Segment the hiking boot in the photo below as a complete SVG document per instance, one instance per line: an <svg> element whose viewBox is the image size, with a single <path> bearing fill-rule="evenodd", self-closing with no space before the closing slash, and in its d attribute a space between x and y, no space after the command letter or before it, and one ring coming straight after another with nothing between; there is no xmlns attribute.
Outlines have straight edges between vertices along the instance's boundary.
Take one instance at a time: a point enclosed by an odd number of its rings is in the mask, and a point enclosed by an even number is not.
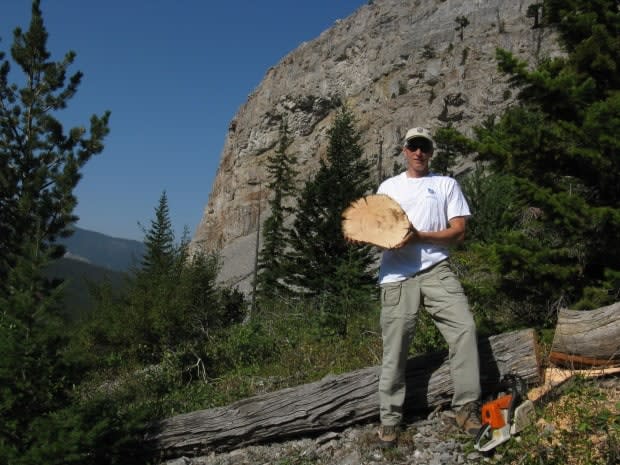
<svg viewBox="0 0 620 465"><path fill-rule="evenodd" d="M378 432L378 443L379 447L383 449L395 447L397 445L398 435L398 430L397 426L391 425L380 425Z"/></svg>
<svg viewBox="0 0 620 465"><path fill-rule="evenodd" d="M482 426L481 421L481 410L479 402L470 402L461 407L458 411L455 412L454 420L458 427L468 434L473 436L477 435Z"/></svg>

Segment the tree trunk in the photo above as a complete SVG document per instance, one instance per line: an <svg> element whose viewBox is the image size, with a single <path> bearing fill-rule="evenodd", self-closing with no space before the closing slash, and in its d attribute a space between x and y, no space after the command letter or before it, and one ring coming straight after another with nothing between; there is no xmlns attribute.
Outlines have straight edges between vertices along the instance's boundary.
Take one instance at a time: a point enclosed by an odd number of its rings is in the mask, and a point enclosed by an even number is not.
<svg viewBox="0 0 620 465"><path fill-rule="evenodd" d="M550 361L558 365L574 368L580 368L592 366L611 366L620 363L620 302L611 305L588 311L577 311L565 309L560 310L557 324L550 354Z"/></svg>
<svg viewBox="0 0 620 465"><path fill-rule="evenodd" d="M285 389L239 401L228 406L198 411L176 416L162 421L148 439L166 457L202 455L210 451L221 451L269 441L278 441L302 435L312 435L378 419L378 383L380 367L371 367L335 376L329 376L317 382ZM529 384L538 384L540 380L540 368L535 334L532 328L479 339L482 389L486 392L498 391L501 378L510 373L519 375ZM447 353L442 352L418 356L409 360L407 368L407 413L426 412L433 408L449 404L453 393Z"/></svg>

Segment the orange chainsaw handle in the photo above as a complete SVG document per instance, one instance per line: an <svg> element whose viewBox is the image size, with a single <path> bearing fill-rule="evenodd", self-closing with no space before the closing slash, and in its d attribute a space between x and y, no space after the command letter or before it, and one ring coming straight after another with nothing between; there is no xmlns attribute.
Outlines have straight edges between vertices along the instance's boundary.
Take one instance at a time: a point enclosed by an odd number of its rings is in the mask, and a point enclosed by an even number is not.
<svg viewBox="0 0 620 465"><path fill-rule="evenodd" d="M502 413L502 409L510 409L513 396L512 394L508 394L486 403L482 406L481 415L482 425L488 424L493 429L498 429L506 425L506 420Z"/></svg>

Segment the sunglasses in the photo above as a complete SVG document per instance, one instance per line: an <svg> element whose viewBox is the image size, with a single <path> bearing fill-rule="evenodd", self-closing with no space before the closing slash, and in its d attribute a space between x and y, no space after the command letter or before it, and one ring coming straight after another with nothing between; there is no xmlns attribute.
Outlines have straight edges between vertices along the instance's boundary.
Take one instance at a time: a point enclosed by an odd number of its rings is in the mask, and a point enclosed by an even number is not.
<svg viewBox="0 0 620 465"><path fill-rule="evenodd" d="M419 139L413 139L406 142L405 147L406 148L411 151L415 151L419 149L423 152L428 153L432 152L432 143L426 139L422 139L418 138Z"/></svg>

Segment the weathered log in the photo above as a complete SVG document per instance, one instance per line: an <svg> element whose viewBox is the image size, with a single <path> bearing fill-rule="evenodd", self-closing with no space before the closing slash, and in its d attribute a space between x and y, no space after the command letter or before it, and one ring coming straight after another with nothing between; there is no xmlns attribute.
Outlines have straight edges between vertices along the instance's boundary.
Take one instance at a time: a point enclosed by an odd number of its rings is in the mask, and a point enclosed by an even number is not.
<svg viewBox="0 0 620 465"><path fill-rule="evenodd" d="M579 311L564 309L559 311L557 324L549 357L550 361L558 365L573 368L580 368L594 366L613 366L620 363L620 302L593 310Z"/></svg>
<svg viewBox="0 0 620 465"><path fill-rule="evenodd" d="M223 451L254 444L316 434L378 419L378 383L380 367L371 367L335 376L329 376L320 381L265 394L242 400L228 406L198 411L172 417L161 422L149 436L148 441L166 457L178 457L182 455L201 455L210 451ZM519 375L530 385L540 383L540 371L534 330L528 329L479 339L482 387L485 392L498 391L502 376L510 373ZM407 365L407 393L406 405L409 413L426 411L450 403L453 387L449 372L448 353L442 352L413 357Z"/></svg>

